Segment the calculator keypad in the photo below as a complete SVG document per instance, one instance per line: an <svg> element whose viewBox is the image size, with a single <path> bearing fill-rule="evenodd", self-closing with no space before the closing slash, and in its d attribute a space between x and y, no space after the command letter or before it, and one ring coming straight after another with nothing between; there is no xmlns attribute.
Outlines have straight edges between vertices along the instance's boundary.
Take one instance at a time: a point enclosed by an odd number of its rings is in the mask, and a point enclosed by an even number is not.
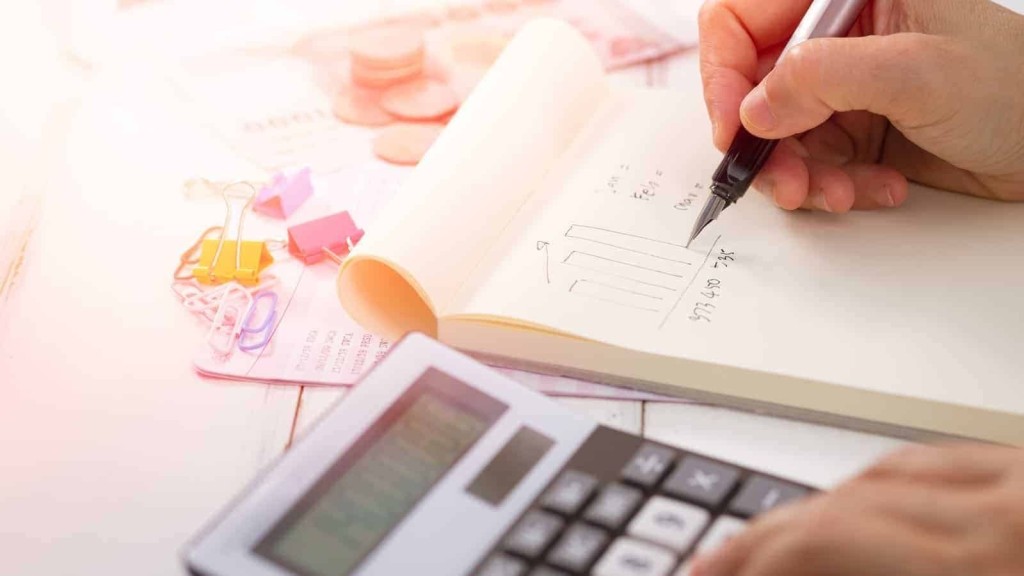
<svg viewBox="0 0 1024 576"><path fill-rule="evenodd" d="M676 563L676 559L674 555L657 546L633 538L622 537L615 541L594 569L595 576L666 576Z"/></svg>
<svg viewBox="0 0 1024 576"><path fill-rule="evenodd" d="M720 506L726 497L733 489L740 476L740 470L736 467L714 462L710 460L696 456L686 456L680 466L669 476L662 489L670 495L696 502L702 505L713 508Z"/></svg>
<svg viewBox="0 0 1024 576"><path fill-rule="evenodd" d="M541 503L544 507L567 516L575 515L590 497L598 485L598 480L594 476L577 471L570 470L561 474L555 482L547 491L543 497Z"/></svg>
<svg viewBox="0 0 1024 576"><path fill-rule="evenodd" d="M607 531L582 523L576 523L569 528L548 555L547 560L553 565L577 574L586 571L594 562L607 545L609 538Z"/></svg>
<svg viewBox="0 0 1024 576"><path fill-rule="evenodd" d="M600 493L582 515L585 520L612 530L620 529L638 508L643 499L643 492L636 488L617 483L613 483L604 487Z"/></svg>
<svg viewBox="0 0 1024 576"><path fill-rule="evenodd" d="M768 478L764 476L755 475L745 484L739 494L731 503L730 509L733 513L743 516L754 516L803 497L809 493L808 489L784 482Z"/></svg>
<svg viewBox="0 0 1024 576"><path fill-rule="evenodd" d="M539 510L533 510L524 517L506 538L504 546L507 551L524 557L531 560L538 558L551 544L560 533L565 525L562 518L552 513Z"/></svg>
<svg viewBox="0 0 1024 576"><path fill-rule="evenodd" d="M487 576L687 576L692 555L713 551L746 528L749 519L811 494L812 489L736 466L645 440L600 426L504 537L472 575Z"/></svg>
<svg viewBox="0 0 1024 576"><path fill-rule="evenodd" d="M644 443L621 472L624 480L639 485L648 490L658 483L673 462L677 453L671 449L651 443Z"/></svg>
<svg viewBox="0 0 1024 576"><path fill-rule="evenodd" d="M654 496L647 503L629 526L627 532L632 536L658 544L681 554L687 552L695 543L699 535L708 523L711 514L703 508L661 496Z"/></svg>

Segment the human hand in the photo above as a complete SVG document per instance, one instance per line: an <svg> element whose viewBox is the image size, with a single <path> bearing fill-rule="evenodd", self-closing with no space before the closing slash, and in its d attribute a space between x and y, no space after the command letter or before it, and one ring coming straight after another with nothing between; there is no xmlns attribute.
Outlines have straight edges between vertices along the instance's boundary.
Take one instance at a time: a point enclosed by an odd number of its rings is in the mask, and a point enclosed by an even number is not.
<svg viewBox="0 0 1024 576"><path fill-rule="evenodd" d="M965 576L1011 576L1024 574L1024 450L992 446L959 445L946 447L915 446L890 456L860 476L834 490L769 513L717 551L696 560L690 576Z"/></svg>
<svg viewBox="0 0 1024 576"><path fill-rule="evenodd" d="M1006 200L1024 200L1024 17L987 0L871 0L848 38L809 40L791 49L773 71L769 72L812 0L708 0L702 8L700 22L701 68L705 98L714 129L715 146L725 151L741 123L757 137L784 139L754 184L785 209L809 208L833 212L899 206L907 197L907 180L982 197Z"/></svg>

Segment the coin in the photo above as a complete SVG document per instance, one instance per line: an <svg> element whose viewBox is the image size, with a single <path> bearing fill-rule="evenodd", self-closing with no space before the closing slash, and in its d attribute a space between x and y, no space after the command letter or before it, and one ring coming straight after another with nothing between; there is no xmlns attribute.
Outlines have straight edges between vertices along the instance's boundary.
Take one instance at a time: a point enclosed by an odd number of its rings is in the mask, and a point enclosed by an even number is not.
<svg viewBox="0 0 1024 576"><path fill-rule="evenodd" d="M426 78L420 78L391 88L384 92L380 104L384 110L400 118L416 120L427 120L441 117L455 110L458 105L458 101L456 96L449 86L438 81Z"/></svg>
<svg viewBox="0 0 1024 576"><path fill-rule="evenodd" d="M400 26L385 26L365 29L353 33L349 40L349 49L354 62L368 67L381 68L401 68L423 62L425 50L424 34L414 27Z"/></svg>
<svg viewBox="0 0 1024 576"><path fill-rule="evenodd" d="M332 107L333 113L339 120L352 124L364 126L383 126L394 122L395 118L382 109L378 103L380 94L375 92L351 86L345 86L335 95Z"/></svg>
<svg viewBox="0 0 1024 576"><path fill-rule="evenodd" d="M415 165L420 161L443 130L444 125L436 123L397 123L387 127L380 131L374 142L373 152L380 158L388 162L401 165Z"/></svg>
<svg viewBox="0 0 1024 576"><path fill-rule="evenodd" d="M353 61L350 72L352 81L366 87L379 88L386 88L410 80L423 73L423 63L419 62L406 66L390 68L384 68L368 66L357 61Z"/></svg>

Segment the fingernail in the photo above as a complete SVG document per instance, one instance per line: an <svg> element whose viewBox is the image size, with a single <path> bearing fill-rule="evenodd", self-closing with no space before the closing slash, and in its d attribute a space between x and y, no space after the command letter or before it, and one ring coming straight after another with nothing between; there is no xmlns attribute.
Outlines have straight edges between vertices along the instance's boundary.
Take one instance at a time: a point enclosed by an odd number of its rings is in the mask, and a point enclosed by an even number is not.
<svg viewBox="0 0 1024 576"><path fill-rule="evenodd" d="M811 199L812 206L817 209L828 212L832 212L832 209L829 204L828 200L827 195L824 190L820 190L818 193L812 196Z"/></svg>
<svg viewBox="0 0 1024 576"><path fill-rule="evenodd" d="M884 185L879 195L882 205L889 207L896 207L896 202L891 185Z"/></svg>
<svg viewBox="0 0 1024 576"><path fill-rule="evenodd" d="M778 123L778 121L768 104L764 85L763 83L756 87L744 100L741 106L741 115L744 119L744 123L761 130L766 131L775 128Z"/></svg>

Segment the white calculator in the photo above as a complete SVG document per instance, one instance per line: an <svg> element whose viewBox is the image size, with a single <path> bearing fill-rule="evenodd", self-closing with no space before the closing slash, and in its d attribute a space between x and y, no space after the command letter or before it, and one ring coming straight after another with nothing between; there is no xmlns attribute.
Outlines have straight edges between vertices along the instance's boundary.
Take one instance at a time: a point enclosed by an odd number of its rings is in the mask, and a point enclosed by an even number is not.
<svg viewBox="0 0 1024 576"><path fill-rule="evenodd" d="M753 516L812 493L810 487L604 427L426 337L407 335L360 383L354 391L264 473L188 546L185 561L191 573L200 576L549 576L591 574L598 576L685 576L690 556L713 548L743 529Z"/></svg>

